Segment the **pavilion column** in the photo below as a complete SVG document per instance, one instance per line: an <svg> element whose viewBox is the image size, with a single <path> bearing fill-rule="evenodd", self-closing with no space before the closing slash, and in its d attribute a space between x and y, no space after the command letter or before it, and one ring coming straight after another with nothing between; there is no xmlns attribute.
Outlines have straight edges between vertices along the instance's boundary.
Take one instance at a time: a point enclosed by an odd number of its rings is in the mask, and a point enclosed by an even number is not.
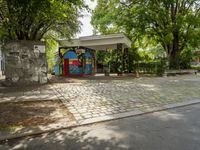
<svg viewBox="0 0 200 150"><path fill-rule="evenodd" d="M125 48L123 54L123 72L124 72L128 73L129 67L129 59L128 48Z"/></svg>
<svg viewBox="0 0 200 150"><path fill-rule="evenodd" d="M92 73L96 74L97 72L97 60L96 49L94 52L94 72Z"/></svg>
<svg viewBox="0 0 200 150"><path fill-rule="evenodd" d="M117 71L118 75L122 74L123 68L123 63L122 50L122 45L123 44L119 43L117 45Z"/></svg>

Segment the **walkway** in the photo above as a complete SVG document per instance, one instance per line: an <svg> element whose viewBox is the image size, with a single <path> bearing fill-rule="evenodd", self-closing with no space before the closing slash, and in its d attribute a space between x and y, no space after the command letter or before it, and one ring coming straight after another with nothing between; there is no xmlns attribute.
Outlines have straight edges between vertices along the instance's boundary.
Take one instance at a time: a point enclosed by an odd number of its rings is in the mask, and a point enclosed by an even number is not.
<svg viewBox="0 0 200 150"><path fill-rule="evenodd" d="M103 116L106 116L112 120L112 117L117 118L123 117L127 115L135 114L143 112L147 112L156 110L160 108L166 108L172 104L177 103L181 103L191 101L200 100L200 76L190 75L192 76L181 76L162 78L130 78L114 80L81 80L77 83L66 83L54 84L53 88L57 95L63 102L74 116L79 123L83 124L91 121L91 119L98 118L101 120L107 119Z"/></svg>
<svg viewBox="0 0 200 150"><path fill-rule="evenodd" d="M121 119L113 121L85 126L72 129L61 130L40 135L21 138L12 140L8 140L4 142L0 142L0 149L3 150L59 150L129 150L199 150L200 146L200 132L199 128L200 124L200 104L198 104L176 109L153 113L146 115Z"/></svg>
<svg viewBox="0 0 200 150"><path fill-rule="evenodd" d="M53 83L42 86L15 88L8 88L0 87L0 104L6 102L14 102L31 101L38 102L49 100L61 101L64 105L61 111L68 111L70 119L66 116L66 121L57 122L53 124L38 126L23 127L22 129L6 130L0 133L0 141L4 139L9 139L22 136L42 133L79 125L83 125L93 123L131 116L138 115L150 112L158 111L176 107L196 103L200 103L200 75L183 75L185 76L147 78L117 77L96 78L62 79L63 82L59 83ZM42 108L34 108L38 110ZM24 112L25 114L29 112ZM48 116L50 112L46 115Z"/></svg>

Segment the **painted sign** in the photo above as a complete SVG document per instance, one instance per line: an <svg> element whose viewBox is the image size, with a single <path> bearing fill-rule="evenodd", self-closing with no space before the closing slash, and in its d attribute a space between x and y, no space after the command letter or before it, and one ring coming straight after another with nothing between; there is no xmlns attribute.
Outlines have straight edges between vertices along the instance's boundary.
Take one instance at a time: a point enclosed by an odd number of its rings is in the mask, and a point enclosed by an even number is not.
<svg viewBox="0 0 200 150"><path fill-rule="evenodd" d="M35 53L40 52L41 53L45 53L45 46L43 45L34 45L34 52L37 52Z"/></svg>

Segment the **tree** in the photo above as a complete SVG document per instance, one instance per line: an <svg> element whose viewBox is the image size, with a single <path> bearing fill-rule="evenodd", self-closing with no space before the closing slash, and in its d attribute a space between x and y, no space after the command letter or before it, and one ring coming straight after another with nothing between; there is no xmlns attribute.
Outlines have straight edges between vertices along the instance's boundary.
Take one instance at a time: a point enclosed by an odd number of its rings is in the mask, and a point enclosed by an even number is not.
<svg viewBox="0 0 200 150"><path fill-rule="evenodd" d="M15 39L20 40L40 40L44 37L47 32L52 31L57 33L61 37L67 38L71 37L79 30L79 26L80 22L78 20L80 10L84 7L84 3L80 0L0 0L0 39L15 40Z"/></svg>
<svg viewBox="0 0 200 150"><path fill-rule="evenodd" d="M55 54L57 53L58 49L58 45L59 45L55 38L57 37L58 39L58 35L55 33L49 32L45 35L46 47L47 58L48 66L48 73L53 73L55 62Z"/></svg>
<svg viewBox="0 0 200 150"><path fill-rule="evenodd" d="M181 53L189 47L198 47L200 40L200 0L133 0L111 0L107 1L103 0L98 0L98 5L93 13L92 22L96 31L96 32L100 32L107 33L111 31L123 32L133 39L141 39L145 36L152 40L152 39L162 46L166 53L170 64L170 68L176 69L180 67L181 61Z"/></svg>

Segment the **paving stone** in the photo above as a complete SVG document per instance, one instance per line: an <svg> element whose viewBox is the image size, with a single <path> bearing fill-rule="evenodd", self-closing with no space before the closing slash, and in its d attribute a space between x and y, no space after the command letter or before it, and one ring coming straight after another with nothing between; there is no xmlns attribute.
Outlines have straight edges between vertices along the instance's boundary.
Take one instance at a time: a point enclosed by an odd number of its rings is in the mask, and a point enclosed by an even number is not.
<svg viewBox="0 0 200 150"><path fill-rule="evenodd" d="M75 119L78 120L83 120L84 118L80 116L76 116Z"/></svg>
<svg viewBox="0 0 200 150"><path fill-rule="evenodd" d="M161 78L144 78L121 80L85 80L84 83L53 84L45 89L37 89L35 92L39 91L42 96L34 95L29 92L26 96L22 96L16 95L15 96L9 95L7 98L3 95L1 95L0 101L4 100L5 101L19 100L20 97L26 100L39 98L44 99L52 99L52 97L61 99L65 105L71 112L72 114L76 114L76 119L80 120L83 119L81 115L89 117L90 114L83 115L87 113L91 113L94 115L91 117L98 117L96 115L102 116L105 115L119 114L133 111L138 109L143 111L165 106L165 108L170 107L175 103L179 102L180 103L189 101L200 98L200 77L191 75L192 76L184 76ZM48 91L52 91L52 93Z"/></svg>
<svg viewBox="0 0 200 150"><path fill-rule="evenodd" d="M82 115L86 116L87 115L91 115L93 114L88 112L86 113L82 113Z"/></svg>
<svg viewBox="0 0 200 150"><path fill-rule="evenodd" d="M79 113L74 113L73 116L76 117L81 117L81 114Z"/></svg>
<svg viewBox="0 0 200 150"><path fill-rule="evenodd" d="M74 114L78 112L77 110L69 110L70 112Z"/></svg>
<svg viewBox="0 0 200 150"><path fill-rule="evenodd" d="M88 111L85 109L81 110L83 109L79 109L78 112L81 113L86 113Z"/></svg>
<svg viewBox="0 0 200 150"><path fill-rule="evenodd" d="M92 117L97 117L101 115L98 114L92 114Z"/></svg>
<svg viewBox="0 0 200 150"><path fill-rule="evenodd" d="M103 112L99 113L99 116L103 116L107 114L105 113L101 113Z"/></svg>
<svg viewBox="0 0 200 150"><path fill-rule="evenodd" d="M105 112L106 116L107 115L113 114L113 112Z"/></svg>

